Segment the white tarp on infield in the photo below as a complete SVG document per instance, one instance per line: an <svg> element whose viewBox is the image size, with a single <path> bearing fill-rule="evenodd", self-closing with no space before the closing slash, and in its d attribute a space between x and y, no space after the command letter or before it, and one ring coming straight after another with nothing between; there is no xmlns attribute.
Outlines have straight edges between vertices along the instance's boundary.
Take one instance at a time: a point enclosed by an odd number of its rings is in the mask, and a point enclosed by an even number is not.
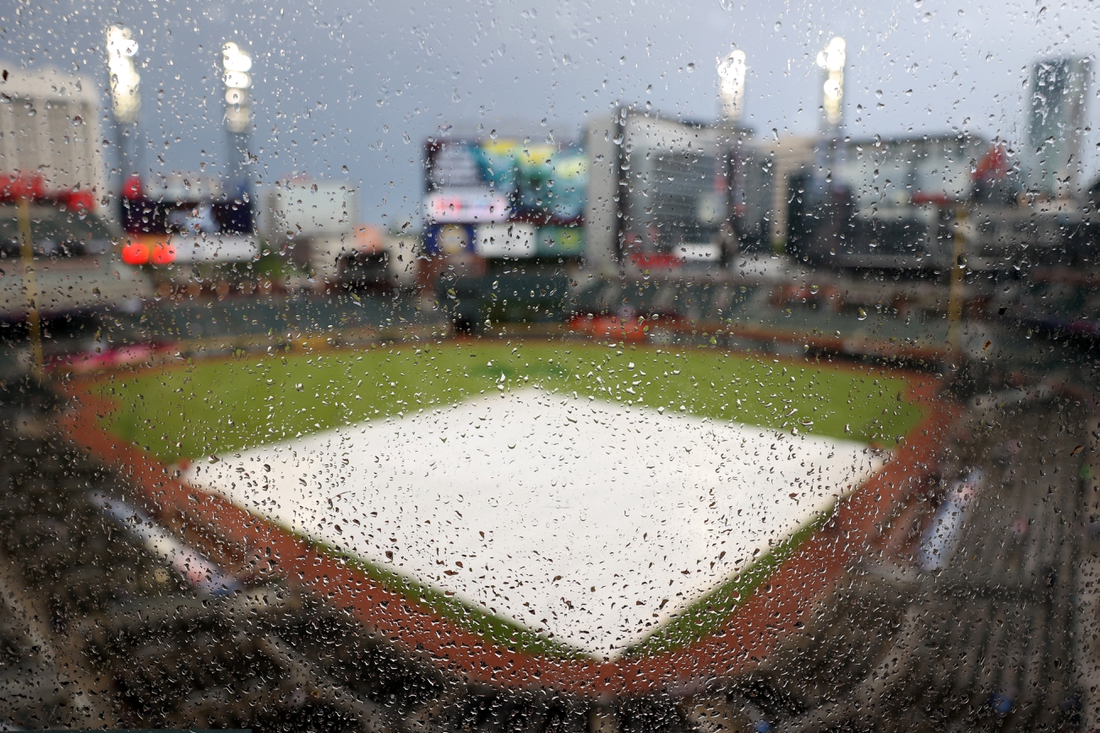
<svg viewBox="0 0 1100 733"><path fill-rule="evenodd" d="M369 422L261 447L190 467L185 478L251 511L379 565L396 570L597 655L612 657L722 580L735 573L850 490L881 461L860 443L810 436L793 436L762 428L531 390L498 394L414 415Z"/></svg>

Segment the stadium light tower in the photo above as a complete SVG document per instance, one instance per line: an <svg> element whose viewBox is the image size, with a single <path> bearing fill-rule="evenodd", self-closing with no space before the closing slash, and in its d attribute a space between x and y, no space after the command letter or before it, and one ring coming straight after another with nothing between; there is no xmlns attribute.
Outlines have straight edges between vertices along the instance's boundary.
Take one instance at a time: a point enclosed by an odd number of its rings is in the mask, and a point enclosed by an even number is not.
<svg viewBox="0 0 1100 733"><path fill-rule="evenodd" d="M140 78L135 62L139 47L129 28L121 25L108 26L106 48L112 110L117 126L119 137L119 172L123 179L131 173L136 172L137 162L136 128L140 110Z"/></svg>
<svg viewBox="0 0 1100 733"><path fill-rule="evenodd" d="M251 119L251 109L250 90L252 86L252 58L250 53L237 43L230 41L223 44L222 66L225 91L226 115L225 119L230 149L230 163L228 173L228 182L235 199L246 194L249 187L248 174Z"/></svg>
<svg viewBox="0 0 1100 733"><path fill-rule="evenodd" d="M717 69L719 81L719 94L722 107L722 117L727 124L736 125L740 124L743 115L743 111L747 65L745 52L741 50L734 50L729 54L717 60Z"/></svg>
<svg viewBox="0 0 1100 733"><path fill-rule="evenodd" d="M822 94L823 130L826 134L834 134L841 128L843 121L843 106L844 74L846 59L846 43L843 38L834 36L830 39L823 50L818 53L816 61L817 65L823 72Z"/></svg>

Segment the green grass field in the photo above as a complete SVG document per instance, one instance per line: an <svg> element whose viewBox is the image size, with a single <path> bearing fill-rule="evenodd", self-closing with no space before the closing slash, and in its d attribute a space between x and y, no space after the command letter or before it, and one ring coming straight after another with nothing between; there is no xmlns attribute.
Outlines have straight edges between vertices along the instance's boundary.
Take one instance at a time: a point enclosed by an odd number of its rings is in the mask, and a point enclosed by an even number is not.
<svg viewBox="0 0 1100 733"><path fill-rule="evenodd" d="M92 391L113 401L117 409L102 416L104 427L168 462L234 451L343 425L414 413L499 391L536 387L549 391L774 428L892 446L919 421L924 411L904 399L909 384L905 378L876 371L786 361L709 349L630 347L619 349L592 344L533 342L451 342L428 346L406 345L314 354L219 359L166 369L108 375L95 384ZM726 580L634 646L627 654L648 655L687 645L713 632L827 518L823 515L785 540L737 575ZM347 558L375 580L418 601L473 632L509 648L558 657L575 657L584 653L489 612L359 558Z"/></svg>
<svg viewBox="0 0 1100 733"><path fill-rule="evenodd" d="M110 432L144 447L166 462L237 450L367 420L408 414L465 400L488 392L537 386L552 391L742 423L891 446L916 423L923 411L904 399L908 381L885 373L773 360L769 358L704 349L609 348L592 344L532 342L473 342L418 347L410 345L313 354L235 358L196 363L165 370L113 375L97 384L96 391L118 407L103 419Z"/></svg>

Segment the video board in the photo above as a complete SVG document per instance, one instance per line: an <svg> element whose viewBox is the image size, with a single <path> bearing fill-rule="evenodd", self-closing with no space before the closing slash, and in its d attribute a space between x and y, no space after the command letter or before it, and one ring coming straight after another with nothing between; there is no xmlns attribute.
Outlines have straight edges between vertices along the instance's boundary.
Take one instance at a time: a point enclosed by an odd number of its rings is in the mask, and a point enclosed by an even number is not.
<svg viewBox="0 0 1100 733"><path fill-rule="evenodd" d="M532 143L526 140L497 138L484 140L431 140L425 145L426 193L424 201L425 249L430 254L470 253L492 258L572 257L582 255L584 247L583 216L588 184L588 163L584 148L570 144Z"/></svg>

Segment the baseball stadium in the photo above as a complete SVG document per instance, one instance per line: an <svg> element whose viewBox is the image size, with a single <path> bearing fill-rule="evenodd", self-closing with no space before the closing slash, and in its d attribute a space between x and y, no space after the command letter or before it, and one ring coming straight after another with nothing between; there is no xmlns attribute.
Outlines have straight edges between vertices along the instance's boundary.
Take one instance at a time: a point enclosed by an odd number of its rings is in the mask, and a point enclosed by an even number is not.
<svg viewBox="0 0 1100 733"><path fill-rule="evenodd" d="M1094 8L1009 5L991 22L985 9L826 5L466 3L216 5L13 3L0 60L0 730L403 733L859 733L865 731L1100 731L1100 128L1091 123Z"/></svg>

